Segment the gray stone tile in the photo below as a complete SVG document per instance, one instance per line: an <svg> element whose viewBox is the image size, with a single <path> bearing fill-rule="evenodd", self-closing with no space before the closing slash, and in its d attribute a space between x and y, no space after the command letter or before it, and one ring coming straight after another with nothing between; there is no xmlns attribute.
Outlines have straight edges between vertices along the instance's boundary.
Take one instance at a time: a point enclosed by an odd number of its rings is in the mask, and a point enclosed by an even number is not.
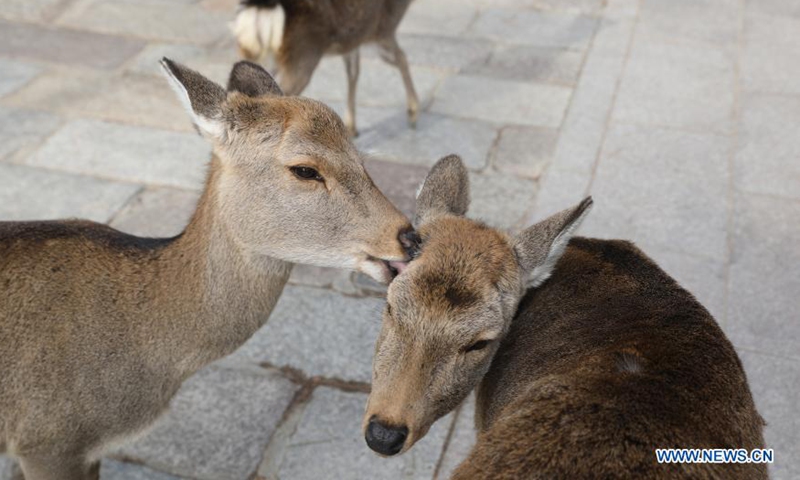
<svg viewBox="0 0 800 480"><path fill-rule="evenodd" d="M612 20L604 19L601 23L584 65L582 74L572 98L569 109L561 129L552 164L558 168L590 173L597 159L607 127L608 120L617 89L618 80L623 70L628 44L633 32L635 23L632 19Z"/></svg>
<svg viewBox="0 0 800 480"><path fill-rule="evenodd" d="M578 79L584 54L579 52L561 48L553 48L529 46L516 46L498 45L490 57L474 61L461 71L466 73L513 81L551 83L566 85L574 85Z"/></svg>
<svg viewBox="0 0 800 480"><path fill-rule="evenodd" d="M800 461L794 453L800 450L800 419L797 415L797 400L800 396L800 384L797 380L800 369L800 361L780 358L748 351L739 351L758 410L767 422L765 437L767 448L775 449L775 463L770 466L770 475L773 479L788 480L800 477Z"/></svg>
<svg viewBox="0 0 800 480"><path fill-rule="evenodd" d="M206 44L230 35L228 24L234 12L216 12L199 8L186 8L185 2L168 2L157 0L132 1L128 0L79 0L59 18L57 24L75 28L107 33L120 34L157 40L178 41L200 44Z"/></svg>
<svg viewBox="0 0 800 480"><path fill-rule="evenodd" d="M774 15L784 17L800 17L800 4L793 0L746 0L747 11Z"/></svg>
<svg viewBox="0 0 800 480"><path fill-rule="evenodd" d="M800 82L796 81L800 74L800 19L758 14L750 14L745 17L745 28L741 66L741 85L744 90L766 92L800 94Z"/></svg>
<svg viewBox="0 0 800 480"><path fill-rule="evenodd" d="M72 69L60 69L40 76L26 87L9 97L6 103L11 105L42 110L56 111L68 116L87 116L143 126L150 126L167 129L194 132L190 119L174 93L170 88L165 78L132 74L126 74L121 77L111 76L94 70Z"/></svg>
<svg viewBox="0 0 800 480"><path fill-rule="evenodd" d="M639 41L650 38L669 41L706 43L711 45L735 48L738 39L742 1L736 0L652 0L642 3L637 33Z"/></svg>
<svg viewBox="0 0 800 480"><path fill-rule="evenodd" d="M54 131L61 123L58 117L48 113L22 110L10 108L0 107L0 159L8 157L20 150L27 150L35 146Z"/></svg>
<svg viewBox="0 0 800 480"><path fill-rule="evenodd" d="M198 70L194 63L197 59L207 53L207 50L196 45L184 44L160 43L149 44L133 59L128 67L128 70L142 74L148 74L163 75L159 61L164 57L172 59L186 65L191 65L193 69Z"/></svg>
<svg viewBox="0 0 800 480"><path fill-rule="evenodd" d="M420 114L416 128L409 128L404 110L381 123L380 128L374 128L368 133L360 136L357 141L358 148L368 152L371 156L399 162L431 166L440 158L452 153L459 153L468 168L475 170L483 169L487 165L488 155L497 135L497 127L489 123L473 120L463 120L435 114Z"/></svg>
<svg viewBox="0 0 800 480"><path fill-rule="evenodd" d="M15 20L32 21L42 20L48 12L53 11L53 7L57 6L64 0L4 0L0 5L0 18L10 19Z"/></svg>
<svg viewBox="0 0 800 480"><path fill-rule="evenodd" d="M200 195L200 191L190 191L167 188L146 188L128 202L114 218L110 225L115 228L134 235L149 237L170 237L181 233L189 221L195 210Z"/></svg>
<svg viewBox="0 0 800 480"><path fill-rule="evenodd" d="M736 188L749 192L777 195L800 199L800 120L800 98L774 95L751 94L743 97L736 154L734 158L734 180Z"/></svg>
<svg viewBox="0 0 800 480"><path fill-rule="evenodd" d="M100 478L103 480L179 480L182 478L154 470L145 466L121 462L110 459L104 459L101 463Z"/></svg>
<svg viewBox="0 0 800 480"><path fill-rule="evenodd" d="M45 27L28 24L13 23L0 21L0 55L81 66L104 69L114 69L133 56L144 47L144 43L130 38L64 29Z"/></svg>
<svg viewBox="0 0 800 480"><path fill-rule="evenodd" d="M299 387L274 371L269 371L256 367L235 369L211 366L187 380L171 403L169 411L158 422L151 432L133 444L122 449L122 456L143 462L163 472L205 480L237 480L248 478L257 469L267 444L295 393Z"/></svg>
<svg viewBox="0 0 800 480"><path fill-rule="evenodd" d="M471 205L468 211L468 217L481 220L492 226L502 228L510 228L520 222L533 206L538 187L534 181L500 173L486 174L474 174L470 174L470 183Z"/></svg>
<svg viewBox="0 0 800 480"><path fill-rule="evenodd" d="M290 366L299 369L309 376L319 376L364 382L371 381L371 361L375 340L379 332L383 301L372 298L358 298L346 297L333 291L299 286L287 286L284 291L267 324L239 349L229 357L228 361L236 363L257 363L266 362L278 366Z"/></svg>
<svg viewBox="0 0 800 480"><path fill-rule="evenodd" d="M462 37L455 38L434 34L430 35L418 34L405 34L399 36L399 42L406 54L409 62L412 66L419 65L442 69L459 70L470 64L486 60L492 51L492 44L481 39L470 39ZM365 48L363 53L365 58L377 58L376 49Z"/></svg>
<svg viewBox="0 0 800 480"><path fill-rule="evenodd" d="M19 468L15 461L9 457L4 455L0 455L0 480L16 480L14 476L19 474Z"/></svg>
<svg viewBox="0 0 800 480"><path fill-rule="evenodd" d="M413 215L415 210L415 202L417 190L424 180L429 170L427 166L401 164L374 159L370 159L365 162L366 168L376 185L393 204L410 219Z"/></svg>
<svg viewBox="0 0 800 480"><path fill-rule="evenodd" d="M522 223L526 225L531 225L557 212L577 204L588 194L591 181L591 172L578 172L571 170L555 168L554 164L544 175L540 181L541 185L535 204L535 209L528 213ZM596 203L602 199L595 198ZM584 235L583 228L579 232ZM596 211L589 215L594 216Z"/></svg>
<svg viewBox="0 0 800 480"><path fill-rule="evenodd" d="M475 410L475 395L472 393L462 405L455 420L455 425L445 451L444 451L436 478L443 480L448 479L454 471L468 456L476 442L476 436L477 432L475 428L474 416Z"/></svg>
<svg viewBox="0 0 800 480"><path fill-rule="evenodd" d="M281 459L277 477L295 480L314 480L326 478L415 479L431 479L453 416L447 416L435 423L427 435L408 452L399 457L381 458L367 447L361 428L367 395L360 393L347 393L324 387L316 389Z"/></svg>
<svg viewBox="0 0 800 480"><path fill-rule="evenodd" d="M358 105L371 106L390 106L401 107L405 113L406 97L402 79L398 69L376 59L362 59L356 97ZM315 71L310 83L301 95L327 102L345 102L347 92L347 81L342 58L338 56L331 56L323 59ZM413 66L410 70L421 106L429 103L434 91L445 73L428 67Z"/></svg>
<svg viewBox="0 0 800 480"><path fill-rule="evenodd" d="M521 10L489 8L483 11L470 29L470 34L491 39L495 41L516 44L522 44L546 47L558 47L582 50L587 47L594 33L597 20L589 16Z"/></svg>
<svg viewBox="0 0 800 480"><path fill-rule="evenodd" d="M44 146L24 161L29 165L44 167L76 173L88 174L132 182L196 189L202 186L207 162L210 157L210 146L196 134L171 132L148 128L127 126L92 120L75 120L70 122L48 139Z"/></svg>
<svg viewBox="0 0 800 480"><path fill-rule="evenodd" d="M134 185L108 181L89 177L9 164L0 164L0 220L9 221L60 219L72 217L105 222L135 194L139 187Z"/></svg>
<svg viewBox="0 0 800 480"><path fill-rule="evenodd" d="M399 27L399 33L404 34L426 34L450 36L459 36L465 32L473 21L477 13L477 6L470 4L464 5L464 0L418 0L411 3Z"/></svg>
<svg viewBox="0 0 800 480"><path fill-rule="evenodd" d="M0 59L0 97L10 94L24 85L34 78L41 72L41 68L33 65L21 62Z"/></svg>
<svg viewBox="0 0 800 480"><path fill-rule="evenodd" d="M557 130L544 128L511 126L503 129L495 150L494 149L492 165L498 170L516 175L535 179L539 178L550 161L558 138Z"/></svg>
<svg viewBox="0 0 800 480"><path fill-rule="evenodd" d="M438 91L431 110L435 112L467 118L474 118L489 121L535 126L556 127L560 125L569 101L572 89L561 86L495 80L476 76L457 75L447 78Z"/></svg>
<svg viewBox="0 0 800 480"><path fill-rule="evenodd" d="M730 132L734 95L735 80L733 59L720 50L690 46L639 42L635 44L620 85L613 119L622 122L674 127L719 133Z"/></svg>
<svg viewBox="0 0 800 480"><path fill-rule="evenodd" d="M583 235L628 239L640 243L725 261L727 253L727 198L729 138L720 136L690 133L672 130L630 126L614 126L609 131L591 191L596 203L594 210L588 217L581 229Z"/></svg>
<svg viewBox="0 0 800 480"><path fill-rule="evenodd" d="M596 15L602 12L605 4L614 2L614 0L573 0L479 0L480 6L491 8L531 9L549 12Z"/></svg>
<svg viewBox="0 0 800 480"><path fill-rule="evenodd" d="M800 203L776 198L741 193L736 199L734 212L733 249L730 268L728 333L734 343L739 346L779 355L800 359L797 347L800 343L800 318L797 313L800 309L800 278L793 267L800 262L800 244L797 240L800 236Z"/></svg>

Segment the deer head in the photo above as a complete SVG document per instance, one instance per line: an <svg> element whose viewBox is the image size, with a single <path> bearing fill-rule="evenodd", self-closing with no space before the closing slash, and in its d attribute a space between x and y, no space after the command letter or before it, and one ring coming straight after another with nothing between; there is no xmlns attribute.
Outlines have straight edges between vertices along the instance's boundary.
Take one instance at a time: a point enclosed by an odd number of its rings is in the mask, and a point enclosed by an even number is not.
<svg viewBox="0 0 800 480"><path fill-rule="evenodd" d="M291 262L360 270L381 281L389 281L395 271L392 262L406 261L413 234L409 222L378 190L365 170L361 156L354 146L340 118L327 106L311 99L284 96L276 83L266 70L250 62L239 62L232 68L227 90L194 71L165 58L161 62L168 79L192 118L197 129L212 145L215 159L212 163L216 179L210 199L215 221L241 250L253 256L268 256Z"/></svg>
<svg viewBox="0 0 800 480"><path fill-rule="evenodd" d="M527 289L538 286L548 278L576 228L588 212L592 202L589 197L575 207L561 212L523 231L514 237L464 217L469 201L467 172L459 158L452 156L441 159L430 171L418 194L416 224L423 243L420 254L389 286L382 327L376 346L373 367L372 389L363 423L367 444L379 454L392 455L405 451L426 434L432 423L458 406L486 373L501 341L508 330L518 304Z"/></svg>

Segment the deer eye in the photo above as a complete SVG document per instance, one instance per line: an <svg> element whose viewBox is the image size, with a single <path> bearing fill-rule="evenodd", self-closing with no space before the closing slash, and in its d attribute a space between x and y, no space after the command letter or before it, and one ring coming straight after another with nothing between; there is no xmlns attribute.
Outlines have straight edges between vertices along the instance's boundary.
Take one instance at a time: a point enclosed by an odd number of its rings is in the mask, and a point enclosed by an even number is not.
<svg viewBox="0 0 800 480"><path fill-rule="evenodd" d="M490 344L491 340L480 340L472 344L465 349L465 352L469 352L481 350L488 346Z"/></svg>
<svg viewBox="0 0 800 480"><path fill-rule="evenodd" d="M295 176L299 178L304 180L308 180L323 181L323 177L313 168L304 166L294 166L289 168Z"/></svg>

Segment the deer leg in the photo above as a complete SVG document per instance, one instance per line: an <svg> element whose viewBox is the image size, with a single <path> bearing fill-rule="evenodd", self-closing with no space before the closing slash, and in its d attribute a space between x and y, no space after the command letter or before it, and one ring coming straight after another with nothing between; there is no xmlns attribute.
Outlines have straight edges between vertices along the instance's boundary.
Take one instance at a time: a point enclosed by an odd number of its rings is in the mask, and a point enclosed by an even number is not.
<svg viewBox="0 0 800 480"><path fill-rule="evenodd" d="M100 462L87 463L84 458L71 456L34 456L20 458L20 464L23 473L26 480L99 480L99 476Z"/></svg>
<svg viewBox="0 0 800 480"><path fill-rule="evenodd" d="M360 62L359 49L357 48L343 56L348 80L348 87L347 106L344 121L350 135L354 137L358 136L358 132L356 126L356 87L360 70Z"/></svg>
<svg viewBox="0 0 800 480"><path fill-rule="evenodd" d="M416 93L405 53L400 47L395 37L391 36L383 40L378 44L381 49L381 58L389 64L397 67L400 71L405 86L407 101L407 108L409 123L413 128L416 127L419 105L418 97Z"/></svg>

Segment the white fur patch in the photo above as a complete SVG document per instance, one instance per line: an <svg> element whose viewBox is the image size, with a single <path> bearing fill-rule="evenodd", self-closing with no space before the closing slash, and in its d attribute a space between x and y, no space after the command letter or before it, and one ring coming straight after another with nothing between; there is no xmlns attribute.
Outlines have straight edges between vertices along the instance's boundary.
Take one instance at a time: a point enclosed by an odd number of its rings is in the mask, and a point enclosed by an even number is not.
<svg viewBox="0 0 800 480"><path fill-rule="evenodd" d="M576 230L593 207L589 206L573 222L560 232L551 245L545 260L542 264L535 267L528 277L527 284L529 288L534 288L543 284L551 275L557 262L563 254L565 249Z"/></svg>
<svg viewBox="0 0 800 480"><path fill-rule="evenodd" d="M254 55L257 59L261 59L269 52L277 52L282 44L285 24L285 10L280 5L271 9L255 7L248 7L239 12L231 27L240 47Z"/></svg>

